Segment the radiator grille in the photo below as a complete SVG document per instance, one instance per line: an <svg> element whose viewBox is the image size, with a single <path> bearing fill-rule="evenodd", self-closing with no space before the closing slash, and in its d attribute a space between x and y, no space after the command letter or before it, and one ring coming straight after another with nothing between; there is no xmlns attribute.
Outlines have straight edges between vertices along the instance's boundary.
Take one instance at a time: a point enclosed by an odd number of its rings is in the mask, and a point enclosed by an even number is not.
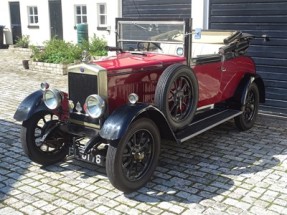
<svg viewBox="0 0 287 215"><path fill-rule="evenodd" d="M76 106L77 102L79 102L83 106L86 99L89 95L94 94L98 94L98 90L97 77L96 75L84 74L78 73L74 73L70 72L68 75L69 95L69 99L73 101Z"/></svg>

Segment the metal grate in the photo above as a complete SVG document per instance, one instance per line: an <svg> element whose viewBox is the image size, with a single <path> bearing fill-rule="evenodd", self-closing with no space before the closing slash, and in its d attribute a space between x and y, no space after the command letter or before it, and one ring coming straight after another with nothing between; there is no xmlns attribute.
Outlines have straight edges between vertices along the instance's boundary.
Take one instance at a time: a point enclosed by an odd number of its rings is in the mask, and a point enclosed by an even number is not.
<svg viewBox="0 0 287 215"><path fill-rule="evenodd" d="M85 101L88 96L92 94L97 94L98 92L97 76L95 75L77 73L73 73L71 71L68 75L69 95L69 99L73 101L75 105L76 105L79 101L82 107L83 107Z"/></svg>

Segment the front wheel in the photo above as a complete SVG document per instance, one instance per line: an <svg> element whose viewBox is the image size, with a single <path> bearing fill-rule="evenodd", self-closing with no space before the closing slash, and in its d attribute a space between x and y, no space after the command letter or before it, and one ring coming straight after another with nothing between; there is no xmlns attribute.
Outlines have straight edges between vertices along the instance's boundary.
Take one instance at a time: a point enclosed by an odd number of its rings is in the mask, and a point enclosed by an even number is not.
<svg viewBox="0 0 287 215"><path fill-rule="evenodd" d="M258 112L259 106L259 91L257 85L254 83L252 83L249 88L247 93L246 98L245 106L243 112L243 113L235 118L235 124L239 130L244 131L249 129L252 128L256 120Z"/></svg>
<svg viewBox="0 0 287 215"><path fill-rule="evenodd" d="M156 167L160 152L160 136L159 131L157 127L154 122L146 118L142 118L132 123L127 133L121 139L117 146L110 145L108 149L106 160L106 169L107 175L109 179L113 186L120 190L124 192L131 192L136 190L140 188L146 184L151 177Z"/></svg>
<svg viewBox="0 0 287 215"><path fill-rule="evenodd" d="M21 130L21 141L23 149L26 155L33 161L42 165L49 165L57 162L63 160L66 156L68 152L68 146L67 139L64 134L60 130L55 127L59 121L56 115L46 111L37 113L28 120L23 122ZM45 141L42 141L42 136L46 135Z"/></svg>

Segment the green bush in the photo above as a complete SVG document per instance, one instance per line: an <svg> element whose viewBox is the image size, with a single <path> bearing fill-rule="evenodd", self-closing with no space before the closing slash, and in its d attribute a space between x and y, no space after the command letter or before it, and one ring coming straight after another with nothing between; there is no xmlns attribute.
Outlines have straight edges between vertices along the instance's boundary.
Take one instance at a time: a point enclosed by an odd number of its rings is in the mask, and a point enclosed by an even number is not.
<svg viewBox="0 0 287 215"><path fill-rule="evenodd" d="M32 49L33 56L33 60L36 61L50 63L54 63L58 64L60 63L67 64L72 63L76 60L80 60L81 58L82 48L77 45L54 38L54 39L45 42L44 44L44 48L35 47L31 47Z"/></svg>
<svg viewBox="0 0 287 215"><path fill-rule="evenodd" d="M29 35L23 35L22 37L18 37L15 44L15 47L26 48L28 48L29 47L30 39Z"/></svg>
<svg viewBox="0 0 287 215"><path fill-rule="evenodd" d="M106 56L107 54L106 45L107 47L107 42L102 38L100 38L95 35L93 36L95 37L91 38L91 41L90 41L88 50L90 54L90 55L95 56Z"/></svg>
<svg viewBox="0 0 287 215"><path fill-rule="evenodd" d="M67 64L72 63L76 60L82 60L82 51L87 50L91 56L103 56L107 55L106 47L108 43L104 39L94 36L90 43L87 41L83 41L81 45L77 45L55 38L49 41L44 42L44 47L42 48L31 46L32 52L33 53L32 57L34 61L59 64L60 63Z"/></svg>

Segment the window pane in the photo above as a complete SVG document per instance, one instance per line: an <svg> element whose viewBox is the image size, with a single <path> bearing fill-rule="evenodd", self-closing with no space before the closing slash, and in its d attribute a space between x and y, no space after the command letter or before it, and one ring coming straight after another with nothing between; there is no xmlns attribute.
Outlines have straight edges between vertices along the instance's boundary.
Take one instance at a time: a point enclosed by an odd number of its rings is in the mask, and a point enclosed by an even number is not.
<svg viewBox="0 0 287 215"><path fill-rule="evenodd" d="M100 15L100 23L101 25L105 25L106 23L106 16L102 15L101 17Z"/></svg>
<svg viewBox="0 0 287 215"><path fill-rule="evenodd" d="M79 16L77 16L77 24L80 24L81 22L81 17Z"/></svg>
<svg viewBox="0 0 287 215"><path fill-rule="evenodd" d="M38 16L35 16L35 23L38 23Z"/></svg>
<svg viewBox="0 0 287 215"><path fill-rule="evenodd" d="M82 14L87 14L86 6L82 6Z"/></svg>
<svg viewBox="0 0 287 215"><path fill-rule="evenodd" d="M31 7L29 7L29 14L32 15L33 13L33 8Z"/></svg>
<svg viewBox="0 0 287 215"><path fill-rule="evenodd" d="M37 7L34 7L34 14L37 15L38 15L38 11Z"/></svg>
<svg viewBox="0 0 287 215"><path fill-rule="evenodd" d="M76 8L76 14L79 15L81 14L81 8L82 7L78 6Z"/></svg>
<svg viewBox="0 0 287 215"><path fill-rule="evenodd" d="M34 24L35 23L34 18L35 17L31 16L29 17L30 21L30 24Z"/></svg>
<svg viewBox="0 0 287 215"><path fill-rule="evenodd" d="M100 14L105 14L105 5L100 5Z"/></svg>
<svg viewBox="0 0 287 215"><path fill-rule="evenodd" d="M87 16L83 16L82 19L83 23L87 23Z"/></svg>

